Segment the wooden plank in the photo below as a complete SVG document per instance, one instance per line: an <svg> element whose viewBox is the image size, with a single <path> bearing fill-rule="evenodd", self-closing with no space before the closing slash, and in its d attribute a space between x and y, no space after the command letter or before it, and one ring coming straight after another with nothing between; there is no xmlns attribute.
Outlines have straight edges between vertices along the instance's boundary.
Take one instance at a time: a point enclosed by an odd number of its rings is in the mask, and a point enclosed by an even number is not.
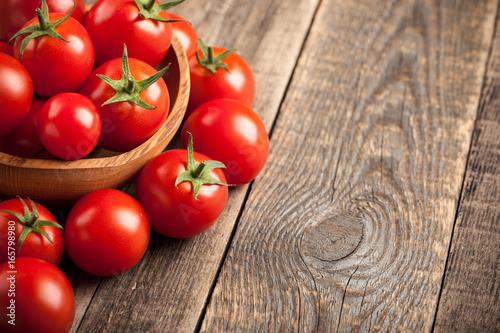
<svg viewBox="0 0 500 333"><path fill-rule="evenodd" d="M439 303L434 332L500 332L500 281L498 277L500 270L500 158L500 80L500 17L497 16L495 37L479 106L479 114L473 134L472 145L457 220L455 227L448 264L446 269L442 295Z"/></svg>
<svg viewBox="0 0 500 333"><path fill-rule="evenodd" d="M208 306L201 331L305 332L364 331L431 331L444 270L489 48L498 1L357 1L323 0L319 8L272 135L271 157L263 176L254 184Z"/></svg>
<svg viewBox="0 0 500 333"><path fill-rule="evenodd" d="M72 331L162 332L167 331L185 332L194 331L199 323L222 261L235 224L249 187L245 186L230 190L230 198L224 214L213 227L199 236L186 240L172 240L153 234L147 253L140 263L130 271L112 278L86 281L92 278L74 267L68 268L68 274L73 283L77 300L77 315ZM253 107L263 119L266 127L270 129L288 83L317 5L318 0L306 1L275 1L243 2L235 0L213 0L209 1L186 1L172 11L184 16L190 21L203 39L210 44L227 47L236 47L241 55L247 60L254 71L257 85L257 95Z"/></svg>

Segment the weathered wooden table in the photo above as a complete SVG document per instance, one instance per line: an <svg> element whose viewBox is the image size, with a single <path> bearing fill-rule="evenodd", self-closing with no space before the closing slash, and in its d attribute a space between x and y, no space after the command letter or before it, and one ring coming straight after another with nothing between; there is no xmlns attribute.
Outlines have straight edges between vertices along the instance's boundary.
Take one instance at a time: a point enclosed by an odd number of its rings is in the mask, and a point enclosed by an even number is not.
<svg viewBox="0 0 500 333"><path fill-rule="evenodd" d="M68 261L64 269L73 284L77 305L73 332L175 332L212 331L257 332L416 331L459 332L500 331L500 93L500 23L498 1L336 0L188 0L171 11L186 17L208 44L237 48L254 70L258 85L254 108L263 119L271 138L270 156L266 168L251 185L231 190L227 210L212 228L193 239L175 240L153 234L147 254L134 269L112 278L97 278L84 273Z"/></svg>

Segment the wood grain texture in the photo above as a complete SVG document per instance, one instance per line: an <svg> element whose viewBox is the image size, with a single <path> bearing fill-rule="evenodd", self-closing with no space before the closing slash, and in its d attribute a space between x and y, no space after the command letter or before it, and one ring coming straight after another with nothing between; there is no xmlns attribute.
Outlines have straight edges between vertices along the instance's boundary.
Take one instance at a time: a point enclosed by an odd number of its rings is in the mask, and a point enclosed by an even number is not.
<svg viewBox="0 0 500 333"><path fill-rule="evenodd" d="M430 331L434 320L474 123L497 7L497 1L357 1L323 0L319 8L273 131L270 159L262 177L255 182L218 279L201 328L201 332L242 331L262 332Z"/></svg>
<svg viewBox="0 0 500 333"><path fill-rule="evenodd" d="M81 285L76 281L78 316L71 331L86 332L92 331L101 332L193 332L201 320L209 296L225 253L249 186L244 186L230 191L230 197L225 211L217 223L204 233L189 240L174 240L165 238L153 233L146 255L138 265L130 271L109 279L103 279L92 285ZM207 43L227 47L236 47L241 55L247 60L254 71L257 87L254 109L263 119L266 127L270 129L292 73L297 58L313 17L318 1L263 1L213 0L209 1L186 1L173 10L191 21L199 34ZM85 273L70 267L71 276L85 280ZM133 193L133 186L127 189Z"/></svg>
<svg viewBox="0 0 500 333"><path fill-rule="evenodd" d="M495 37L482 91L478 117L473 134L472 145L466 173L465 182L452 241L449 260L446 271L442 295L439 305L435 325L435 332L500 332L500 190L500 105L500 17L497 16Z"/></svg>

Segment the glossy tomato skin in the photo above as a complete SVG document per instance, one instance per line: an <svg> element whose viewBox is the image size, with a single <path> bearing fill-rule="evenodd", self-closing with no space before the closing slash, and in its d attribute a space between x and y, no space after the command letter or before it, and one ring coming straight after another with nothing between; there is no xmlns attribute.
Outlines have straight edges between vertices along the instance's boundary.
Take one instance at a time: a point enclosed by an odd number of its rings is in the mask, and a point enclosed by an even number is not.
<svg viewBox="0 0 500 333"><path fill-rule="evenodd" d="M0 137L12 131L21 124L27 115L32 102L33 94L33 89L32 80L29 74L22 64L14 58L4 53L0 53Z"/></svg>
<svg viewBox="0 0 500 333"><path fill-rule="evenodd" d="M92 192L84 196L72 207L66 222L64 236L67 253L74 263L88 273L99 276L110 276L122 273L130 269L138 263L145 253L149 242L150 228L146 213L140 204L131 196L123 192L112 189L104 189Z"/></svg>
<svg viewBox="0 0 500 333"><path fill-rule="evenodd" d="M68 92L56 95L49 99L44 105L39 114L38 125L38 135L44 147L52 154L60 159L69 160L75 160L83 157L89 154L96 146L100 137L102 124L98 110L91 100L81 94Z"/></svg>
<svg viewBox="0 0 500 333"><path fill-rule="evenodd" d="M128 151L138 146L147 140L157 131L168 116L170 100L167 85L162 77L138 95L151 106L156 106L156 109L146 109L128 101L108 104L103 106L102 104L115 95L116 91L95 74L102 74L114 80L118 80L122 77L121 60L117 58L109 61L100 66L91 74L82 87L80 92L91 100L97 106L102 119L102 140L99 145L108 150L120 152ZM138 81L145 79L155 74L156 70L145 62L132 58L128 58L131 75Z"/></svg>
<svg viewBox="0 0 500 333"><path fill-rule="evenodd" d="M49 97L62 92L74 92L78 90L86 79L93 69L95 57L92 41L88 33L82 25L76 20L70 17L54 29L65 39L70 43L50 36L41 36L30 41L25 48L21 61L20 52L21 45L26 35L19 36L15 39L14 46L14 55L25 67L28 71L33 81L33 85L34 91L41 95ZM64 14L55 13L48 15L51 22L62 18ZM38 24L38 18L34 18L26 23L24 27L34 24Z"/></svg>
<svg viewBox="0 0 500 333"><path fill-rule="evenodd" d="M94 4L87 14L85 21L85 27L91 36L95 46L96 54L96 64L99 65L109 60L116 58L121 58L124 44L126 44L128 51L130 57L139 59L146 62L152 66L156 66L165 56L171 44L172 29L170 23L161 22L149 19L144 19L140 16L138 7L133 0L100 0ZM159 14L162 18L169 19L168 13L164 11Z"/></svg>
<svg viewBox="0 0 500 333"><path fill-rule="evenodd" d="M193 26L182 17L176 14L169 13L170 19L175 20L184 20L182 21L172 23L172 32L177 36L181 43L185 51L188 58L189 58L195 55L197 45L198 35L196 31Z"/></svg>
<svg viewBox="0 0 500 333"><path fill-rule="evenodd" d="M0 263L7 261L9 256L15 256L16 258L25 257L32 257L42 259L51 263L57 266L62 258L64 247L63 233L59 228L52 226L45 226L39 227L49 235L53 242L52 244L43 234L32 232L29 233L22 244L19 253L17 250L19 237L23 229L22 225L16 217L6 212L0 211ZM15 212L22 215L24 208L19 198L6 200L0 203L0 209L3 209ZM35 202L39 215L39 220L58 222L52 213L43 206ZM9 229L15 228L15 254L12 253L12 248L9 248ZM24 202L31 208L29 201L23 198Z"/></svg>
<svg viewBox="0 0 500 333"><path fill-rule="evenodd" d="M199 64L196 57L191 57L189 60L191 88L190 96L186 112L186 117L198 106L212 99L220 99L224 98L238 100L251 108L255 95L255 81L253 73L247 62L238 53L234 52L226 57L223 61L227 64L230 72L222 68L217 68L216 74L214 74ZM227 49L219 47L213 47L214 57L222 53ZM200 51L200 58L203 58Z"/></svg>
<svg viewBox="0 0 500 333"><path fill-rule="evenodd" d="M55 266L50 263L40 259L27 257L16 258L13 268L9 266L9 262L3 263L0 267L0 332L20 333L33 332L39 333L58 332L69 332L75 316L75 302L73 290L66 276ZM7 323L15 317L15 325ZM15 289L14 294L11 289Z"/></svg>
<svg viewBox="0 0 500 333"><path fill-rule="evenodd" d="M38 136L37 126L39 113L46 101L38 100L33 100L30 108L28 114L21 124L8 134L0 138L0 151L4 152L11 155L27 158L47 158L48 154L42 151L44 147Z"/></svg>
<svg viewBox="0 0 500 333"><path fill-rule="evenodd" d="M40 0L2 0L0 3L0 40L7 41L27 22L36 16L35 10L40 7ZM46 0L50 12L68 14L76 3L76 6L71 16L83 24L85 15L85 5L84 0Z"/></svg>
<svg viewBox="0 0 500 333"><path fill-rule="evenodd" d="M174 184L178 175L185 171L187 166L187 151L183 149L168 150L154 158L143 168L138 178L136 189L136 197L147 212L152 229L165 236L175 238L186 238L194 236L206 230L216 221L223 211L228 199L228 190L226 186L214 185L202 185L198 194L198 200L194 199L192 183L186 181L179 183L177 189ZM214 169L210 174L223 183L227 182L221 169ZM211 160L207 157L194 151L194 159L197 164L202 160Z"/></svg>
<svg viewBox="0 0 500 333"><path fill-rule="evenodd" d="M237 186L245 184L253 180L263 168L267 160L269 148L269 138L264 125L257 113L243 103L234 100L224 99L220 99L207 102L198 107L186 120L181 131L182 146L186 148L189 137L188 132L192 134L197 151L225 164L224 173L229 184L233 184Z"/></svg>

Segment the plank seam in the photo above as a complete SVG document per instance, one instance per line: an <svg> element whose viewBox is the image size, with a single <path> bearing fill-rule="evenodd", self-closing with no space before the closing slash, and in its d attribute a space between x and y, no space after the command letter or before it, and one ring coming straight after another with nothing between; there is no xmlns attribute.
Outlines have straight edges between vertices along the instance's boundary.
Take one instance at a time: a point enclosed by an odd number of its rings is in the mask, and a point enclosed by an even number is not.
<svg viewBox="0 0 500 333"><path fill-rule="evenodd" d="M230 235L219 264L212 284L211 285L203 306L200 316L193 332L200 332L202 324L206 315L207 309L214 292L215 288L218 283L221 273L223 267L227 257L230 248L237 230L239 220L240 220L247 202L251 189L253 182L251 182L247 190L244 198L236 219L235 225Z"/></svg>
<svg viewBox="0 0 500 333"><path fill-rule="evenodd" d="M481 85L480 95L478 101L476 116L472 133L470 140L468 154L467 153L466 163L461 186L457 205L454 216L453 224L450 237L450 241L448 245L446 260L437 300L435 309L431 325L431 332L434 332L438 313L447 273L450 263L451 248L454 240L455 232L458 218L462 205L464 189L466 185L467 175L467 171L471 162L470 160L474 141L476 136L475 131L481 112L481 102L484 96L488 74L488 70L491 60L493 51L493 47L497 34L497 28L500 17L499 13L500 9L500 2L498 2L497 7L491 40L489 47L487 59Z"/></svg>
<svg viewBox="0 0 500 333"><path fill-rule="evenodd" d="M75 332L78 332L84 320L89 308L92 303L95 296L100 287L103 280L103 278L100 278L98 284L95 289L86 307L82 317L76 329L75 328Z"/></svg>
<svg viewBox="0 0 500 333"><path fill-rule="evenodd" d="M237 217L232 231L221 259L213 282L207 295L204 305L197 323L193 332L200 332L202 324L203 324L209 304L213 297L213 293L219 280L222 269L227 258L228 253L239 225L240 220L252 189L254 181L252 181L248 187ZM285 87L285 92L279 103L277 113L270 127L268 135L271 142L272 139L272 135L278 119L289 89L293 80L299 62L305 49L305 45L307 41L317 16L320 7L324 0L319 0L314 11L310 24L306 32L289 79Z"/></svg>
<svg viewBox="0 0 500 333"><path fill-rule="evenodd" d="M285 87L285 92L280 102L278 107L278 111L270 127L269 132L269 136L271 140L272 134L279 118L280 112L287 97L288 92L294 77L299 62L305 49L305 45L308 39L313 25L316 20L317 15L320 7L324 0L319 0L317 5L314 11L312 19L304 37L304 38L294 65L289 79Z"/></svg>

